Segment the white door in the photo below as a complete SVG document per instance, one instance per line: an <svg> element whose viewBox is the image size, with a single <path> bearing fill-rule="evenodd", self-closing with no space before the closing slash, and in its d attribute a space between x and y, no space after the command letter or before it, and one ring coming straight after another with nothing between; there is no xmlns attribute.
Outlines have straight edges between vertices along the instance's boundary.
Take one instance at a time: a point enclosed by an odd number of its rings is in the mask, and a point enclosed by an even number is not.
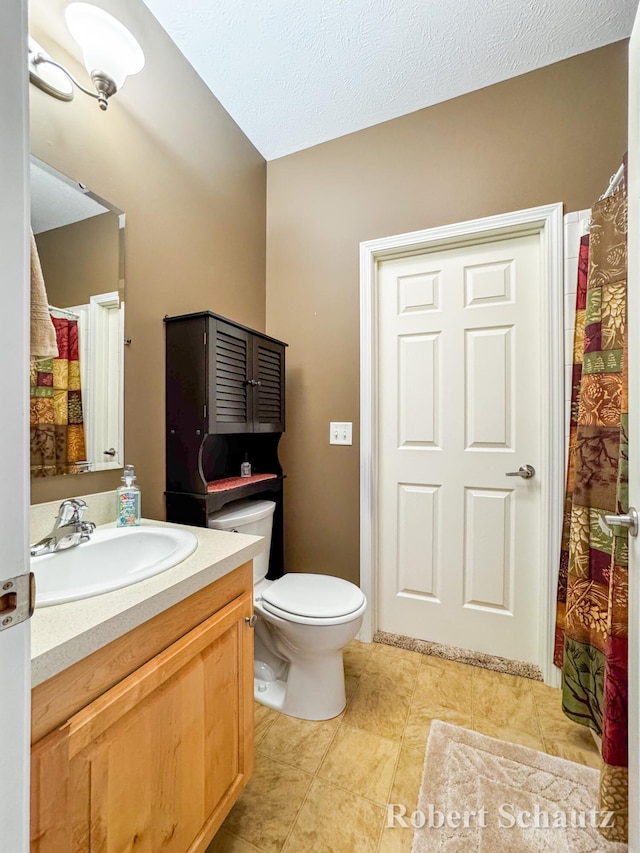
<svg viewBox="0 0 640 853"><path fill-rule="evenodd" d="M28 431L28 304L27 267L28 192L27 27L26 4L20 0L0 3L0 55L3 59L3 73L0 79L0 184L0 275L3 323L0 338L0 398L3 403L3 414L0 420L0 458L2 466L2 488L0 494L0 625L5 630L0 630L0 731L2 735L0 754L0 849L17 853L28 851L28 827L30 691L30 622L23 622L13 627L5 621L12 616L10 596L15 587L6 588L7 580L27 570L28 457L27 453Z"/></svg>
<svg viewBox="0 0 640 853"><path fill-rule="evenodd" d="M538 233L385 261L379 266L378 317L379 430L378 435L378 629L522 661L539 662L539 603L542 554L540 545L542 453L541 382L541 247ZM507 475L529 464L536 472L530 479Z"/></svg>
<svg viewBox="0 0 640 853"><path fill-rule="evenodd" d="M640 183L640 13L634 26L629 49L629 135L628 168L629 174L628 283L629 395L629 504L640 510L640 398L638 360L640 356ZM629 807L630 830L629 847L631 853L640 853L640 537L631 537L629 541Z"/></svg>
<svg viewBox="0 0 640 853"><path fill-rule="evenodd" d="M119 293L115 291L91 296L90 303L68 307L78 315L79 337L81 352L81 380L87 461L92 471L100 471L123 466L123 421L124 313L124 302L120 301Z"/></svg>

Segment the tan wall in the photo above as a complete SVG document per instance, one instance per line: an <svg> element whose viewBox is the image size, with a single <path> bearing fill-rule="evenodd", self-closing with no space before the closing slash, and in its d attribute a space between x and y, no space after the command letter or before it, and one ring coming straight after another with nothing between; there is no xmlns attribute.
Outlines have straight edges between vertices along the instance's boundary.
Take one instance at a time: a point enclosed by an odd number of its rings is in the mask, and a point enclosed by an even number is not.
<svg viewBox="0 0 640 853"><path fill-rule="evenodd" d="M421 111L268 163L267 252L267 332L288 342L287 432L280 447L286 478L286 557L288 570L329 572L357 582L359 575L359 242L562 200L567 211L589 207L606 186L626 150L627 45L621 42ZM329 421L354 421L353 447L328 446Z"/></svg>
<svg viewBox="0 0 640 853"><path fill-rule="evenodd" d="M194 72L140 0L106 0L101 5L121 20L139 38L147 59L143 72L129 79L104 114L95 101L78 93L72 103L59 102L30 86L33 153L126 212L126 335L133 340L126 353L125 380L125 460L136 465L144 515L164 518L164 316L209 308L262 331L265 320L265 162ZM72 46L62 21L66 0L31 0L29 29L44 47L84 79L87 72L62 49ZM32 503L110 489L119 484L120 471L34 481L32 485Z"/></svg>
<svg viewBox="0 0 640 853"><path fill-rule="evenodd" d="M50 304L60 308L87 304L92 295L115 291L119 289L119 223L117 214L109 212L36 235L36 242Z"/></svg>

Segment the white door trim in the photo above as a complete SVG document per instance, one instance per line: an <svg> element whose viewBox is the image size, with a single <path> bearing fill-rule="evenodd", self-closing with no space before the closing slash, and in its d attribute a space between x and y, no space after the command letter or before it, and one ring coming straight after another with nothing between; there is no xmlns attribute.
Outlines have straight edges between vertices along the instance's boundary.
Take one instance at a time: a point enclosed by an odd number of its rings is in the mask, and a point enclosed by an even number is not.
<svg viewBox="0 0 640 853"><path fill-rule="evenodd" d="M544 286L542 296L543 323L542 358L542 409L544 470L557 473L556 477L541 478L543 517L549 521L542 531L542 552L548 560L541 577L539 666L547 683L558 685L559 675L552 662L557 577L564 491L563 314L563 233L562 204L558 203L475 220L363 242L360 246L360 353L361 357L360 454L360 583L369 603L359 637L370 643L377 628L376 547L377 529L376 506L377 473L376 469L377 379L375 368L376 358L376 298L378 282L378 265L381 261L426 250L451 248L490 238L529 233L539 233L542 253L541 266Z"/></svg>
<svg viewBox="0 0 640 853"><path fill-rule="evenodd" d="M0 396L6 408L0 431L3 488L0 497L0 587L11 577L29 572L28 539L29 472L29 231L29 174L28 167L29 133L27 44L27 0L13 0L0 5L0 54L3 59L3 73L0 84L0 168L2 191L0 210L0 277L2 292L4 325L0 341L0 357L4 366L0 377ZM31 672L30 649L30 622L25 621L0 632L0 671L2 675L2 691L0 699L0 729L4 738L0 760L0 847L13 853L26 853L29 849L29 761Z"/></svg>
<svg viewBox="0 0 640 853"><path fill-rule="evenodd" d="M91 434L91 453L89 457L94 464L92 470L103 470L124 467L124 326L123 322L124 304L120 299L119 290L90 296L89 325L91 340L91 352L90 357L92 384L90 404L93 423ZM112 315L108 311L117 311L117 375L114 375L111 348L113 341ZM109 461L104 456L102 452L112 444L116 450L116 457ZM117 423L117 442L108 436L113 432L114 409Z"/></svg>

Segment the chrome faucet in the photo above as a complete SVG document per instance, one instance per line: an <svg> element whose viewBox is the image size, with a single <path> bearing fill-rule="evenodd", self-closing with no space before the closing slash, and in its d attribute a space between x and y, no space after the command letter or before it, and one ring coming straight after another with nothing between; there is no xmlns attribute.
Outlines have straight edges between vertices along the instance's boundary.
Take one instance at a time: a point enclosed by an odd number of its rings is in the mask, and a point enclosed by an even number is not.
<svg viewBox="0 0 640 853"><path fill-rule="evenodd" d="M39 556L49 553L74 547L89 540L91 534L95 529L95 523L81 520L87 505L81 498L65 499L60 505L52 531L35 544L31 546L30 551L31 556Z"/></svg>

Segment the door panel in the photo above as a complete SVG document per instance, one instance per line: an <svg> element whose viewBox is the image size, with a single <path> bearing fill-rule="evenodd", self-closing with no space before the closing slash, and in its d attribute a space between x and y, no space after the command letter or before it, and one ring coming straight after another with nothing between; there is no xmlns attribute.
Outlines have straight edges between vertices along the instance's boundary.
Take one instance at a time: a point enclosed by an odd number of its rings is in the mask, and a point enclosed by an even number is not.
<svg viewBox="0 0 640 853"><path fill-rule="evenodd" d="M439 426L438 413L441 409L439 398L440 390L438 378L439 354L439 334L409 335L399 337L399 375L400 379L399 398L399 437L401 446L439 447Z"/></svg>
<svg viewBox="0 0 640 853"><path fill-rule="evenodd" d="M508 302L512 302L513 260L496 263L490 263L465 267L465 303L466 307L484 306Z"/></svg>
<svg viewBox="0 0 640 853"><path fill-rule="evenodd" d="M538 597L542 570L539 537L541 520L540 477L542 424L539 405L541 312L539 235L527 235L385 261L379 267L378 318L379 429L378 433L379 629L525 661L538 661ZM505 475L527 463L539 472L531 481Z"/></svg>
<svg viewBox="0 0 640 853"><path fill-rule="evenodd" d="M439 567L438 546L438 528L437 523L440 488L436 486L399 484L398 509L398 592L437 598L438 594Z"/></svg>
<svg viewBox="0 0 640 853"><path fill-rule="evenodd" d="M512 587L513 557L511 551L514 524L512 492L494 489L478 489L466 488L465 493L464 570L464 607L492 608L507 611L512 611L511 593Z"/></svg>
<svg viewBox="0 0 640 853"><path fill-rule="evenodd" d="M512 372L514 333L513 327L466 330L465 337L465 397L466 449L487 448L512 449L512 429L511 402L514 397L512 382ZM491 381L487 383L487 377L491 377Z"/></svg>

